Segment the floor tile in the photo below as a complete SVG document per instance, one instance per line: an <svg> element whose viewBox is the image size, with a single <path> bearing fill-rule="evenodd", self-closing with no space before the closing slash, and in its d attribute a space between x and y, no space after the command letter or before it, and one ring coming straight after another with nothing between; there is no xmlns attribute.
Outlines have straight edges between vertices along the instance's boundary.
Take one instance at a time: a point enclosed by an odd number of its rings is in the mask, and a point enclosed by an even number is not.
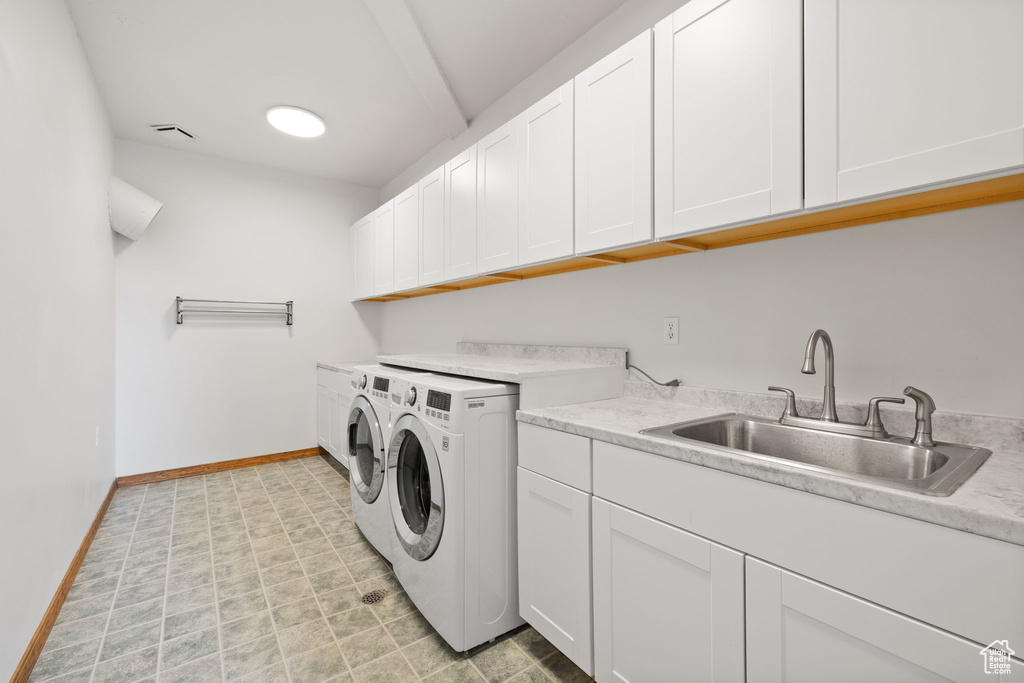
<svg viewBox="0 0 1024 683"><path fill-rule="evenodd" d="M159 648L155 645L146 649L128 654L117 658L100 662L96 667L93 679L94 683L107 683L135 681L157 674Z"/></svg>
<svg viewBox="0 0 1024 683"><path fill-rule="evenodd" d="M38 659L29 680L32 683L75 671L84 667L94 664L100 645L100 638L43 653Z"/></svg>
<svg viewBox="0 0 1024 683"><path fill-rule="evenodd" d="M168 595L166 599L166 614L171 615L182 612L191 610L214 602L215 598L215 592L212 584L204 584L191 589Z"/></svg>
<svg viewBox="0 0 1024 683"><path fill-rule="evenodd" d="M165 642L162 647L161 660L161 669L168 669L176 667L217 652L219 647L217 628L210 628L203 631L193 633Z"/></svg>
<svg viewBox="0 0 1024 683"><path fill-rule="evenodd" d="M254 572L246 575L223 580L217 582L217 592L219 598L228 598L251 592L262 588L261 580L258 573Z"/></svg>
<svg viewBox="0 0 1024 683"><path fill-rule="evenodd" d="M314 596L308 581L304 577L290 581L273 585L266 590L267 598L269 604L271 608L277 607L286 604Z"/></svg>
<svg viewBox="0 0 1024 683"><path fill-rule="evenodd" d="M165 617L163 640L170 640L180 636L217 626L217 607L212 603L192 610Z"/></svg>
<svg viewBox="0 0 1024 683"><path fill-rule="evenodd" d="M114 593L86 599L64 605L59 614L56 624L60 624L77 620L99 614L104 614L109 612L113 603L114 597Z"/></svg>
<svg viewBox="0 0 1024 683"><path fill-rule="evenodd" d="M434 633L434 629L424 617L416 610L398 619L385 624L386 629L400 648L410 644Z"/></svg>
<svg viewBox="0 0 1024 683"><path fill-rule="evenodd" d="M334 641L333 636L325 620L321 619L278 631L278 636L282 650L287 659L301 653L324 646Z"/></svg>
<svg viewBox="0 0 1024 683"><path fill-rule="evenodd" d="M205 658L197 660L174 669L161 671L159 678L159 683L217 683L223 680L222 676L221 659L219 655L212 655Z"/></svg>
<svg viewBox="0 0 1024 683"><path fill-rule="evenodd" d="M281 630L317 619L322 617L317 601L311 597L278 607L271 610L276 628Z"/></svg>
<svg viewBox="0 0 1024 683"><path fill-rule="evenodd" d="M261 670L253 672L235 680L239 683L288 683L288 679L284 663L278 663Z"/></svg>
<svg viewBox="0 0 1024 683"><path fill-rule="evenodd" d="M118 561L80 568L77 576L76 581L88 582L94 580L107 577L119 575L122 569L123 563Z"/></svg>
<svg viewBox="0 0 1024 683"><path fill-rule="evenodd" d="M337 645L333 644L302 654L288 660L287 666L291 676L292 683L318 683L332 679L343 674L348 675L348 667Z"/></svg>
<svg viewBox="0 0 1024 683"><path fill-rule="evenodd" d="M263 570L261 574L265 586L273 585L298 578L304 576L302 569L297 561L282 564Z"/></svg>
<svg viewBox="0 0 1024 683"><path fill-rule="evenodd" d="M551 679L546 676L538 666L534 666L520 673L509 679L509 683L551 683Z"/></svg>
<svg viewBox="0 0 1024 683"><path fill-rule="evenodd" d="M529 657L510 640L501 640L472 656L472 662L490 683L497 683L505 680L533 665L533 660Z"/></svg>
<svg viewBox="0 0 1024 683"><path fill-rule="evenodd" d="M117 594L114 603L114 610L118 609L163 596L166 584L165 580L157 580L149 583L136 585L120 589Z"/></svg>
<svg viewBox="0 0 1024 683"><path fill-rule="evenodd" d="M378 557L372 557L372 558L348 564L347 567L353 578L358 583L385 574L391 571L390 566L383 560Z"/></svg>
<svg viewBox="0 0 1024 683"><path fill-rule="evenodd" d="M415 606L403 590L398 592L390 594L381 601L370 606L374 611L382 622L388 622L415 610Z"/></svg>
<svg viewBox="0 0 1024 683"><path fill-rule="evenodd" d="M173 547L170 556L172 560L197 554L211 552L210 541L202 541L195 543Z"/></svg>
<svg viewBox="0 0 1024 683"><path fill-rule="evenodd" d="M403 657L398 651L351 671L356 683L409 683L417 681L417 677Z"/></svg>
<svg viewBox="0 0 1024 683"><path fill-rule="evenodd" d="M379 590L383 589L389 593L394 593L401 592L403 589L400 583L393 573L392 572L372 578L358 584L357 589L361 595L375 590Z"/></svg>
<svg viewBox="0 0 1024 683"><path fill-rule="evenodd" d="M334 569L337 569L343 566L342 562L334 551L332 550L321 554L303 558L300 562L301 565L308 575L313 575Z"/></svg>
<svg viewBox="0 0 1024 683"><path fill-rule="evenodd" d="M339 640L379 626L380 622L368 606L360 606L360 607L329 616L327 620L334 634Z"/></svg>
<svg viewBox="0 0 1024 683"><path fill-rule="evenodd" d="M218 565L232 563L242 560L253 559L254 555L250 544L246 542L224 547L216 548L213 551L214 563Z"/></svg>
<svg viewBox="0 0 1024 683"><path fill-rule="evenodd" d="M164 598L157 598L152 600L127 607L112 612L108 626L108 632L115 632L157 619L162 618L164 609Z"/></svg>
<svg viewBox="0 0 1024 683"><path fill-rule="evenodd" d="M477 670L467 661L460 661L424 679L432 683L481 683L485 680Z"/></svg>
<svg viewBox="0 0 1024 683"><path fill-rule="evenodd" d="M341 612L351 610L361 605L361 594L351 586L319 595L318 599L324 614L328 616Z"/></svg>
<svg viewBox="0 0 1024 683"><path fill-rule="evenodd" d="M167 563L164 562L147 567L125 572L121 577L120 588L123 589L134 586L164 580L166 579L167 569Z"/></svg>
<svg viewBox="0 0 1024 683"><path fill-rule="evenodd" d="M65 600L65 605L84 599L96 597L112 593L117 589L120 577L116 574L105 578L91 581L83 582L76 580L69 592Z"/></svg>
<svg viewBox="0 0 1024 683"><path fill-rule="evenodd" d="M565 655L557 651L555 653L541 661L538 666L551 678L560 683L588 683L591 679L580 669L573 664Z"/></svg>
<svg viewBox="0 0 1024 683"><path fill-rule="evenodd" d="M336 590L345 587L349 587L353 585L353 580L347 570L342 568L309 576L309 582L314 592L318 595Z"/></svg>
<svg viewBox="0 0 1024 683"><path fill-rule="evenodd" d="M367 630L339 641L339 645L350 666L354 669L398 649L395 644L381 626L373 629Z"/></svg>
<svg viewBox="0 0 1024 683"><path fill-rule="evenodd" d="M403 648L403 653L418 675L425 677L453 663L463 659L462 655L454 650L438 635L434 635L416 642Z"/></svg>
<svg viewBox="0 0 1024 683"><path fill-rule="evenodd" d="M249 574L257 570L256 562L254 557L251 556L225 564L219 564L214 567L215 580L223 580L245 575Z"/></svg>
<svg viewBox="0 0 1024 683"><path fill-rule="evenodd" d="M260 569L265 569L297 560L296 555L289 544L285 544L267 551L265 551L256 556L256 561Z"/></svg>
<svg viewBox="0 0 1024 683"><path fill-rule="evenodd" d="M53 627L45 643L44 651L59 649L71 645L103 636L107 624L108 612L99 614L74 621L64 622Z"/></svg>
<svg viewBox="0 0 1024 683"><path fill-rule="evenodd" d="M253 613L269 609L262 591L256 591L219 601L220 621L225 622L246 616Z"/></svg>
<svg viewBox="0 0 1024 683"><path fill-rule="evenodd" d="M221 644L223 648L227 649L253 641L274 633L274 626L269 612L263 611L233 621L221 624Z"/></svg>
<svg viewBox="0 0 1024 683"><path fill-rule="evenodd" d="M103 640L102 650L100 654L100 661L112 659L159 644L162 624L160 620L154 620L137 626L116 632L109 632Z"/></svg>
<svg viewBox="0 0 1024 683"><path fill-rule="evenodd" d="M344 547L338 549L338 557L347 565L352 565L358 562L369 560L377 557L376 551L369 543L364 540L358 541L354 544Z"/></svg>
<svg viewBox="0 0 1024 683"><path fill-rule="evenodd" d="M513 641L530 656L536 660L540 660L556 652L556 648L531 626L528 627L510 636Z"/></svg>
<svg viewBox="0 0 1024 683"><path fill-rule="evenodd" d="M285 533L252 540L252 546L257 555L258 560L260 555L269 551L283 548L287 548L291 546L291 542Z"/></svg>
<svg viewBox="0 0 1024 683"><path fill-rule="evenodd" d="M281 654L274 636L270 635L257 640L224 651L224 661L225 675L228 680L239 677L264 668L281 660Z"/></svg>
<svg viewBox="0 0 1024 683"><path fill-rule="evenodd" d="M209 584L213 584L213 575L212 568L206 568L171 577L167 581L167 591L168 595L181 592L185 590L197 588Z"/></svg>

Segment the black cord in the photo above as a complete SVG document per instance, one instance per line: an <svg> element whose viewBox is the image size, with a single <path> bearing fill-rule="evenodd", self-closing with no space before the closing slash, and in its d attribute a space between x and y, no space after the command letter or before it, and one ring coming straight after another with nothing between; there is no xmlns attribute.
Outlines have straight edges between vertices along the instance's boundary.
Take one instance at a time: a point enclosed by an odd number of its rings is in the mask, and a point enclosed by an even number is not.
<svg viewBox="0 0 1024 683"><path fill-rule="evenodd" d="M681 380L677 379L670 380L669 382L664 383L656 380L637 366L631 364L627 364L627 369L634 369L644 376L653 383L660 386L669 387L676 387L681 386Z"/></svg>

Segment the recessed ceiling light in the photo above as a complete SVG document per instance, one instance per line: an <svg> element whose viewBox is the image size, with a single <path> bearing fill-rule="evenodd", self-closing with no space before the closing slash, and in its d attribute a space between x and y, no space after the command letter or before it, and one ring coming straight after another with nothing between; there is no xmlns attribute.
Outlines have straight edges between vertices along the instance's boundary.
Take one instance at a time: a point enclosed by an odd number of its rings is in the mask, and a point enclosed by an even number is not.
<svg viewBox="0 0 1024 683"><path fill-rule="evenodd" d="M321 136L325 131L325 124L321 118L309 111L290 106L278 106L270 109L267 113L267 119L272 126L289 135L308 138Z"/></svg>

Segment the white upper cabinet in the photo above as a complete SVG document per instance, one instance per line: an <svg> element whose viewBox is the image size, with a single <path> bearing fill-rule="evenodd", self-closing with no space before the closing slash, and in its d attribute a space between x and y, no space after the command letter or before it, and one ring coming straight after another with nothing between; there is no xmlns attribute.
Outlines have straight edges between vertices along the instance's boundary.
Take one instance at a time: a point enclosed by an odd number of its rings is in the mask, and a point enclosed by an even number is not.
<svg viewBox="0 0 1024 683"><path fill-rule="evenodd" d="M470 277L477 274L477 249L476 244L477 228L476 200L477 196L476 148L474 146L449 161L444 167L445 181L444 236L444 279L448 281Z"/></svg>
<svg viewBox="0 0 1024 683"><path fill-rule="evenodd" d="M519 250L519 265L527 265L571 256L574 252L573 173L574 86L571 80L530 108L520 117Z"/></svg>
<svg viewBox="0 0 1024 683"><path fill-rule="evenodd" d="M806 147L806 205L812 207L938 183L1024 164L1024 4L1020 0L816 0L805 5Z"/></svg>
<svg viewBox="0 0 1024 683"><path fill-rule="evenodd" d="M394 199L394 290L398 291L416 288L419 283L419 241L420 231L419 226L420 214L418 185L413 185Z"/></svg>
<svg viewBox="0 0 1024 683"><path fill-rule="evenodd" d="M655 233L658 238L683 235L731 223L754 220L802 207L802 0L692 0L655 27L654 109L655 149Z"/></svg>
<svg viewBox="0 0 1024 683"><path fill-rule="evenodd" d="M427 286L444 281L445 237L444 213L445 191L445 167L440 167L419 181L418 185L419 199L419 286Z"/></svg>
<svg viewBox="0 0 1024 683"><path fill-rule="evenodd" d="M374 214L371 213L353 225L352 230L354 283L353 298L357 300L374 296L375 251Z"/></svg>
<svg viewBox="0 0 1024 683"><path fill-rule="evenodd" d="M374 295L379 296L394 292L394 204L393 199L377 209L374 216L375 252L374 287Z"/></svg>
<svg viewBox="0 0 1024 683"><path fill-rule="evenodd" d="M652 98L651 31L647 31L575 77L575 253L585 253L615 248L648 240L652 238L652 136Z"/></svg>
<svg viewBox="0 0 1024 683"><path fill-rule="evenodd" d="M518 117L477 142L477 273L485 273L512 268L518 264L519 216L519 120Z"/></svg>

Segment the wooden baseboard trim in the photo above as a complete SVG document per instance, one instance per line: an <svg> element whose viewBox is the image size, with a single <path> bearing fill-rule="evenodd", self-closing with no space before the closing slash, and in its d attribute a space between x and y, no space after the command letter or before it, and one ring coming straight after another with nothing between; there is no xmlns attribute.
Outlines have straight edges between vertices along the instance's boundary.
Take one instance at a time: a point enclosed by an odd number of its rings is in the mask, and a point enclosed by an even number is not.
<svg viewBox="0 0 1024 683"><path fill-rule="evenodd" d="M117 478L117 487L126 487L231 470L315 456L319 455L322 448L318 446L310 448L206 464L126 476Z"/></svg>
<svg viewBox="0 0 1024 683"><path fill-rule="evenodd" d="M10 679L11 683L24 683L29 677L53 627L80 568L101 524L118 486L116 479L112 484L80 546L43 616L42 620L33 635L23 656Z"/></svg>

